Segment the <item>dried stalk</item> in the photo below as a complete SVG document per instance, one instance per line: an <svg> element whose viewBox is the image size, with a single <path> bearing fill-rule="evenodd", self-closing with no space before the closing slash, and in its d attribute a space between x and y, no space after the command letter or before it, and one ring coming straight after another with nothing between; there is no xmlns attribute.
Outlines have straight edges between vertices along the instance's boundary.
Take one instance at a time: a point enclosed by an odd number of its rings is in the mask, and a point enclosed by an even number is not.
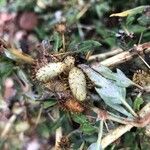
<svg viewBox="0 0 150 150"><path fill-rule="evenodd" d="M62 127L60 127L56 129L55 140L55 150L59 150L59 143L62 137ZM60 118L59 108L56 108L54 111L55 115L54 113L56 120Z"/></svg>
<svg viewBox="0 0 150 150"><path fill-rule="evenodd" d="M146 42L148 43L144 43L134 47L130 49L129 50L116 55L105 60L100 62L96 62L92 64L91 65L91 66L100 65L104 65L110 67L114 67L122 63L132 60L134 58L138 57L139 54L146 54L150 53L150 42Z"/></svg>
<svg viewBox="0 0 150 150"><path fill-rule="evenodd" d="M17 109L14 113L10 118L6 124L0 136L3 140L4 137L5 139L7 135L13 125L13 124L17 118L17 116L23 112L23 111L22 107L21 109Z"/></svg>
<svg viewBox="0 0 150 150"><path fill-rule="evenodd" d="M103 149L105 148L116 140L124 134L129 131L130 131L131 128L135 126L130 124L128 125L122 125L118 127L112 131L107 134L102 140L101 145ZM139 113L139 116L142 117L147 116L145 115L150 114L150 103L148 103L148 105L147 103Z"/></svg>
<svg viewBox="0 0 150 150"><path fill-rule="evenodd" d="M36 120L35 124L35 128L36 128L40 121L41 115L42 115L43 107L44 106L41 106Z"/></svg>
<svg viewBox="0 0 150 150"><path fill-rule="evenodd" d="M2 133L1 134L1 138L3 138L7 135L13 124L17 117L17 115L15 114L11 116L4 129Z"/></svg>
<svg viewBox="0 0 150 150"><path fill-rule="evenodd" d="M78 20L79 19L84 15L91 5L90 3L87 3L79 13L77 14L76 19Z"/></svg>
<svg viewBox="0 0 150 150"><path fill-rule="evenodd" d="M150 69L150 65L141 57L143 56L138 55L139 57L147 67L149 69Z"/></svg>
<svg viewBox="0 0 150 150"><path fill-rule="evenodd" d="M111 57L120 53L124 51L123 50L119 48L116 49L109 52L106 52L101 54L91 55L88 60L88 61L92 62L97 61L101 61L109 57Z"/></svg>

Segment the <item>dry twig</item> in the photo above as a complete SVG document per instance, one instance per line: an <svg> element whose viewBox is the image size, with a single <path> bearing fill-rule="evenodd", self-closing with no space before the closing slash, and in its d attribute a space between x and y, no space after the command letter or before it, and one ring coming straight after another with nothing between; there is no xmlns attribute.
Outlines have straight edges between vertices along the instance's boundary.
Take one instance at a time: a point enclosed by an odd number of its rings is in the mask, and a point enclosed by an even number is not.
<svg viewBox="0 0 150 150"><path fill-rule="evenodd" d="M134 58L138 57L139 54L146 54L150 53L150 42L146 42L148 43L144 43L132 48L128 51L123 52L107 59L103 61L94 63L92 64L93 66L98 65L102 65L110 67L114 67L122 63L129 61Z"/></svg>
<svg viewBox="0 0 150 150"><path fill-rule="evenodd" d="M92 62L95 61L101 61L108 58L118 54L122 52L123 52L123 50L119 48L115 49L111 51L100 54L92 55L89 57L88 61Z"/></svg>

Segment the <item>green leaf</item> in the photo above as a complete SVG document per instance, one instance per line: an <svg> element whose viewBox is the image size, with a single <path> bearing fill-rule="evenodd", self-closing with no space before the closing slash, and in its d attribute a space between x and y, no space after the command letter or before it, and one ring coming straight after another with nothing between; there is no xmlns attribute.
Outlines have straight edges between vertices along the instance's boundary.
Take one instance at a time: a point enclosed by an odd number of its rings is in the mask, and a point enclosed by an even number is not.
<svg viewBox="0 0 150 150"><path fill-rule="evenodd" d="M39 124L37 128L37 132L38 132L40 136L47 138L48 138L50 133L49 132L50 128L49 130L49 124L48 126L47 122L42 122L44 123Z"/></svg>
<svg viewBox="0 0 150 150"><path fill-rule="evenodd" d="M93 40L86 40L88 41L84 41L80 43L79 43L78 47L78 51L83 52L87 52L93 50L97 47L101 46L102 45L98 42Z"/></svg>
<svg viewBox="0 0 150 150"><path fill-rule="evenodd" d="M93 69L99 73L104 77L108 79L116 81L116 84L119 86L123 87L127 87L133 84L133 83L130 79L125 76L125 75L121 70L117 69L117 73L113 73L108 67L101 65L99 66L92 66Z"/></svg>
<svg viewBox="0 0 150 150"><path fill-rule="evenodd" d="M57 101L53 99L49 100L48 100L43 103L43 108L46 109L53 106L57 103Z"/></svg>
<svg viewBox="0 0 150 150"><path fill-rule="evenodd" d="M96 131L96 127L95 129L90 123L86 123L82 125L81 124L81 129L84 133L89 134L94 133Z"/></svg>
<svg viewBox="0 0 150 150"><path fill-rule="evenodd" d="M104 87L100 89L101 88L95 88L95 89L100 96L104 101L106 105L107 105L113 109L129 117L133 116L123 108L120 104L122 104L121 98L122 98L126 95L126 91L125 88L123 88L115 86L110 86L108 87Z"/></svg>
<svg viewBox="0 0 150 150"><path fill-rule="evenodd" d="M68 49L71 51L76 51L78 49L77 44L78 43L77 40L72 40L69 44Z"/></svg>
<svg viewBox="0 0 150 150"><path fill-rule="evenodd" d="M48 131L52 133L55 132L56 129L60 127L65 117L65 115L64 115L61 117L56 121L50 124L50 128L49 126L50 131Z"/></svg>
<svg viewBox="0 0 150 150"><path fill-rule="evenodd" d="M25 83L30 84L30 81L29 81L27 76L24 71L19 68L18 67L17 73L18 77Z"/></svg>
<svg viewBox="0 0 150 150"><path fill-rule="evenodd" d="M77 66L82 69L93 83L95 84L95 89L97 92L101 97L107 105L111 106L117 104L119 105L122 104L135 116L136 116L136 114L130 106L126 101L125 99L126 97L126 91L125 87L129 86L130 85L132 81L125 76L120 70L117 70L117 74L116 72L115 76L111 76L113 75L111 71L105 68L109 73L110 74L105 74L108 76L106 77L111 77L113 79L115 78L116 81L113 81L105 78L88 66L83 64Z"/></svg>
<svg viewBox="0 0 150 150"><path fill-rule="evenodd" d="M112 72L108 67L101 65L99 66L92 66L93 69L99 73L104 77L112 80L116 80L116 76L115 73Z"/></svg>
<svg viewBox="0 0 150 150"><path fill-rule="evenodd" d="M39 39L43 40L44 39L48 36L47 35L44 29L46 28L40 27L39 28L35 28L35 31Z"/></svg>
<svg viewBox="0 0 150 150"><path fill-rule="evenodd" d="M102 17L104 13L108 12L110 9L110 7L107 2L103 2L99 4L98 4L95 6L96 12L100 19Z"/></svg>
<svg viewBox="0 0 150 150"><path fill-rule="evenodd" d="M126 93L126 89L122 87L120 87L116 85L113 82L112 84L105 87L99 88L95 88L97 92L101 97L107 105L108 105L114 109L125 115L129 116L129 113L121 106L122 103L135 117L136 115L136 114L131 107L126 101L125 99ZM123 111L119 108L117 107L122 107L122 109L124 109Z"/></svg>
<svg viewBox="0 0 150 150"><path fill-rule="evenodd" d="M62 45L62 39L59 33L58 32L54 32L53 36L51 37L54 42L53 49L55 52L58 52L58 50Z"/></svg>
<svg viewBox="0 0 150 150"><path fill-rule="evenodd" d="M126 96L126 92L125 88L119 87L112 83L113 84L111 84L108 86L100 88L95 88L97 92L105 102L105 103L110 104L108 103L113 104L122 104L122 101L120 100L124 99L125 94Z"/></svg>
<svg viewBox="0 0 150 150"><path fill-rule="evenodd" d="M147 15L143 15L137 19L140 25L145 26L150 26L150 16Z"/></svg>
<svg viewBox="0 0 150 150"><path fill-rule="evenodd" d="M72 114L72 117L74 121L80 124L80 129L85 133L90 134L96 131L96 128L93 126L92 125L88 120L86 116L81 114Z"/></svg>
<svg viewBox="0 0 150 150"><path fill-rule="evenodd" d="M80 124L83 124L88 122L87 119L88 118L84 115L80 114L72 114L72 117L74 121Z"/></svg>
<svg viewBox="0 0 150 150"><path fill-rule="evenodd" d="M126 24L129 25L130 25L134 22L135 18L134 16L130 15L129 15L126 20Z"/></svg>
<svg viewBox="0 0 150 150"><path fill-rule="evenodd" d="M116 104L111 104L113 105L109 104L108 106L109 106L113 109L128 117L131 117L132 118L131 112L130 114L123 106Z"/></svg>
<svg viewBox="0 0 150 150"><path fill-rule="evenodd" d="M131 9L124 11L120 13L115 13L110 15L110 17L118 16L119 17L126 17L130 15L135 15L139 13L142 13L145 9L149 7L148 5L146 6L141 6Z"/></svg>
<svg viewBox="0 0 150 150"><path fill-rule="evenodd" d="M103 41L111 47L112 45L116 45L116 37L115 37L111 35L109 35L113 37L106 37ZM110 34L110 33L109 32L109 34Z"/></svg>
<svg viewBox="0 0 150 150"><path fill-rule="evenodd" d="M77 8L74 8L72 7L66 12L65 17L66 19L68 24L70 25L77 21L77 18L76 17L79 12Z"/></svg>
<svg viewBox="0 0 150 150"><path fill-rule="evenodd" d="M127 87L134 84L133 81L126 77L126 76L121 70L117 69L116 80L117 85L123 87Z"/></svg>
<svg viewBox="0 0 150 150"><path fill-rule="evenodd" d="M139 111L140 109L140 107L144 102L142 98L137 96L134 102L134 108L133 106L134 110L135 110Z"/></svg>
<svg viewBox="0 0 150 150"><path fill-rule="evenodd" d="M0 7L4 6L5 4L6 6L7 1L5 0L0 0Z"/></svg>
<svg viewBox="0 0 150 150"><path fill-rule="evenodd" d="M13 64L9 62L0 62L0 76L2 77L3 76L7 76L11 74L13 70Z"/></svg>
<svg viewBox="0 0 150 150"><path fill-rule="evenodd" d="M129 32L137 33L141 34L141 32L143 32L147 30L147 27L145 27L137 24L135 25L129 26L128 28Z"/></svg>

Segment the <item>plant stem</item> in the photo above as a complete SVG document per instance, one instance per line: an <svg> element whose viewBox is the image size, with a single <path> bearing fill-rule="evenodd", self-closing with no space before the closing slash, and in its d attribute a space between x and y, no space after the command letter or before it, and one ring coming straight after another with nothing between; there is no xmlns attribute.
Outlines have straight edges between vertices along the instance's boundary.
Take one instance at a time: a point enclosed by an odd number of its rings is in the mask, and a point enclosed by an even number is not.
<svg viewBox="0 0 150 150"><path fill-rule="evenodd" d="M42 105L39 111L38 116L36 120L35 127L39 124L42 113L43 109L43 107Z"/></svg>
<svg viewBox="0 0 150 150"><path fill-rule="evenodd" d="M13 124L17 118L17 116L23 112L23 109L18 109L10 118L6 124L0 136L0 138L2 138L3 139L7 134L8 136L8 133L10 130Z"/></svg>
<svg viewBox="0 0 150 150"><path fill-rule="evenodd" d="M132 84L138 88L143 91L145 89L143 87L135 83Z"/></svg>
<svg viewBox="0 0 150 150"><path fill-rule="evenodd" d="M77 133L81 133L82 132L78 129L75 130L71 132L67 135L67 138L70 138L73 134Z"/></svg>
<svg viewBox="0 0 150 150"><path fill-rule="evenodd" d="M79 13L77 14L76 19L79 20L86 12L91 5L90 3L87 3Z"/></svg>
<svg viewBox="0 0 150 150"><path fill-rule="evenodd" d="M80 146L79 150L83 150L85 143L86 142L82 142L81 146Z"/></svg>
<svg viewBox="0 0 150 150"><path fill-rule="evenodd" d="M124 99L121 99L122 102L131 113L133 116L138 117L138 116L131 107Z"/></svg>
<svg viewBox="0 0 150 150"><path fill-rule="evenodd" d="M60 127L56 129L55 140L55 149L57 149L60 141L62 137L62 128L60 125ZM58 120L60 117L59 109L57 107L54 112L55 114L55 118Z"/></svg>
<svg viewBox="0 0 150 150"><path fill-rule="evenodd" d="M150 68L150 67L148 63L142 58L143 57L138 54L139 57L147 67L149 70Z"/></svg>
<svg viewBox="0 0 150 150"><path fill-rule="evenodd" d="M62 36L63 48L63 52L67 51L66 50L65 43L66 45L65 40L65 36L63 32Z"/></svg>
<svg viewBox="0 0 150 150"><path fill-rule="evenodd" d="M3 138L7 135L13 124L17 117L17 115L15 114L11 116L6 125L1 134L1 138Z"/></svg>
<svg viewBox="0 0 150 150"><path fill-rule="evenodd" d="M101 141L103 133L103 125L104 121L102 120L101 119L100 123L98 136L97 143L96 150L100 150L101 148Z"/></svg>

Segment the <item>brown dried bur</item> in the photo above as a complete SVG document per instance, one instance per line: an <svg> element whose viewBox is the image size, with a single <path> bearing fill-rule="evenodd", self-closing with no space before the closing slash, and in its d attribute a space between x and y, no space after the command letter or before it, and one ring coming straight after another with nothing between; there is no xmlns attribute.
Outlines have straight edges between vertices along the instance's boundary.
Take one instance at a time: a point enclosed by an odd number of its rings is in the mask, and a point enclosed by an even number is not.
<svg viewBox="0 0 150 150"><path fill-rule="evenodd" d="M150 84L150 73L148 72L146 72L142 70L138 70L134 73L133 78L132 80L134 80L132 81L139 85L144 87L145 86L149 86Z"/></svg>
<svg viewBox="0 0 150 150"><path fill-rule="evenodd" d="M62 22L62 23L57 24L55 28L57 32L62 33L60 34L64 34L65 33L67 29L66 28L66 24Z"/></svg>
<svg viewBox="0 0 150 150"><path fill-rule="evenodd" d="M58 144L58 150L70 150L71 144L68 137L64 136L63 136Z"/></svg>
<svg viewBox="0 0 150 150"><path fill-rule="evenodd" d="M84 111L85 109L85 108L82 103L81 103L73 97L70 90L68 90L64 91L55 93L57 94L58 101L61 109L65 111L68 111L76 113L80 113Z"/></svg>
<svg viewBox="0 0 150 150"><path fill-rule="evenodd" d="M76 113L80 113L84 111L84 108L80 102L72 98L71 98L67 100L66 100L64 104L64 108L69 111L72 112Z"/></svg>
<svg viewBox="0 0 150 150"><path fill-rule="evenodd" d="M35 71L36 76L35 74L37 80L43 82L45 87L49 89L51 91L55 93L59 100L60 105L63 109L68 110L72 112L83 112L84 110L84 108L79 101L81 101L85 100L87 92L86 89L86 81L84 73L79 68L75 67L74 66L75 62L75 58L72 56L68 56L62 61L64 62L51 62L47 64L46 64L40 68L40 65L41 63L38 64L38 62L37 62L37 66L35 66ZM66 77L68 77L68 72L69 74L69 86L71 90L72 91L68 90L68 82ZM40 69L36 69L37 68L39 68ZM59 75L61 74L62 76ZM72 95L73 93L73 97Z"/></svg>

